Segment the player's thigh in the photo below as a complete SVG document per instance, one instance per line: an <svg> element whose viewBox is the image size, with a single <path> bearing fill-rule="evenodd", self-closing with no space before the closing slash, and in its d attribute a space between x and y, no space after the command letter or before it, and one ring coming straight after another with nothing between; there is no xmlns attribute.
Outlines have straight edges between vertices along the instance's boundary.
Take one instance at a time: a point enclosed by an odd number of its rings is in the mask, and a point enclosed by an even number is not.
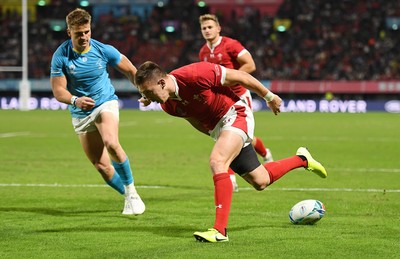
<svg viewBox="0 0 400 259"><path fill-rule="evenodd" d="M104 142L108 143L109 142L114 143L118 142L118 134L119 120L118 116L114 113L110 111L103 111L98 117L95 122L97 128L104 141Z"/></svg>
<svg viewBox="0 0 400 259"><path fill-rule="evenodd" d="M89 159L93 164L102 162L109 158L106 149L104 148L104 144L101 136L98 131L94 131L86 133L82 134L79 134L79 138L83 149L85 153Z"/></svg>
<svg viewBox="0 0 400 259"><path fill-rule="evenodd" d="M222 130L220 135L217 139L210 156L210 163L218 163L223 164L223 167L226 167L226 171L233 160L240 152L243 146L243 140L241 136L235 132L230 130Z"/></svg>

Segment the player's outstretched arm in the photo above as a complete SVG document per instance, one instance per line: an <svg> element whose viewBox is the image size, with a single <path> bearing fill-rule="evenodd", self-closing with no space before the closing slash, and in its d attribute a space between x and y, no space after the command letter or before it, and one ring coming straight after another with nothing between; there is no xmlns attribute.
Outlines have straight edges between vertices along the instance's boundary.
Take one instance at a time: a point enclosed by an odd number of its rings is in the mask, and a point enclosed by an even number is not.
<svg viewBox="0 0 400 259"><path fill-rule="evenodd" d="M121 61L120 62L116 67L116 69L127 77L132 84L134 84L134 77L137 71L137 69L125 55L122 55Z"/></svg>
<svg viewBox="0 0 400 259"><path fill-rule="evenodd" d="M276 116L280 111L280 106L283 100L278 96L274 94L270 91L258 80L251 75L245 72L226 68L226 76L224 84L226 86L230 86L236 84L240 84L249 90L255 93L261 97L266 100L268 106L273 112Z"/></svg>

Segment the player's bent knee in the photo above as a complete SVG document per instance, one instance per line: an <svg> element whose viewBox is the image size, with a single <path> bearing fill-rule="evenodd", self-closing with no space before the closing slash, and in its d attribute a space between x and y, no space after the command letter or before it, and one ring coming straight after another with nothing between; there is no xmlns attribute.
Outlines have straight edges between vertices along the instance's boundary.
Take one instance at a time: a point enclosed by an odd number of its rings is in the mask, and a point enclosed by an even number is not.
<svg viewBox="0 0 400 259"><path fill-rule="evenodd" d="M253 184L253 186L255 189L255 190L259 191L263 191L268 185L265 184L261 185Z"/></svg>
<svg viewBox="0 0 400 259"><path fill-rule="evenodd" d="M212 171L213 172L218 172L222 170L222 168L223 168L227 167L224 165L224 161L220 159L212 157L210 157L209 164Z"/></svg>
<svg viewBox="0 0 400 259"><path fill-rule="evenodd" d="M108 152L112 154L116 154L118 149L119 149L120 146L118 142L112 141L108 141L104 140L104 144Z"/></svg>
<svg viewBox="0 0 400 259"><path fill-rule="evenodd" d="M113 170L112 169L111 165L105 165L101 163L93 163L94 166L99 173L104 177L110 176Z"/></svg>

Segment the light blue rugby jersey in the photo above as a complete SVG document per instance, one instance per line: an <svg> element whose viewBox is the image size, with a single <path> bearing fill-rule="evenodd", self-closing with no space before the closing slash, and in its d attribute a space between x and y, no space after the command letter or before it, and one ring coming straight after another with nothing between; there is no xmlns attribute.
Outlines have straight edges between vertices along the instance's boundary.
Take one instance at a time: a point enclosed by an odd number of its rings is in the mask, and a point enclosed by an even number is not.
<svg viewBox="0 0 400 259"><path fill-rule="evenodd" d="M121 54L117 49L110 45L104 44L91 38L90 43L90 51L81 54L73 51L72 41L68 40L61 44L53 55L51 63L51 77L66 76L67 80L67 88L71 94L79 97L84 96L90 97L95 101L95 105L94 109L107 101L119 99L115 93L115 88L111 83L107 69L107 65L116 66L121 60ZM72 117L80 118L88 116L93 110L84 111L77 107L69 105L69 109L71 113Z"/></svg>

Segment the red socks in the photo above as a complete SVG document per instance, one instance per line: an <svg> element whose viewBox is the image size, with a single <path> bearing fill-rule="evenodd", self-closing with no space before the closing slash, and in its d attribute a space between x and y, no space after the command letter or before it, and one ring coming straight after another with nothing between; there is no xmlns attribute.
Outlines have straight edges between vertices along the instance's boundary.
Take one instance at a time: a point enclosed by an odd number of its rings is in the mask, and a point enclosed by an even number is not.
<svg viewBox="0 0 400 259"><path fill-rule="evenodd" d="M213 176L214 185L215 189L214 191L214 195L216 210L216 216L215 220L214 227L217 230L222 234L226 236L226 227L228 223L228 220L232 198L233 187L228 173L221 173Z"/></svg>
<svg viewBox="0 0 400 259"><path fill-rule="evenodd" d="M216 216L214 226L214 228L220 232L221 234L226 235L226 229L228 222L232 197L233 188L229 173L221 173L213 176L214 186L214 197L216 209ZM267 170L269 174L270 178L270 184L277 180L290 171L294 169L307 166L307 160L303 161L298 155L268 163L264 164L264 166Z"/></svg>
<svg viewBox="0 0 400 259"><path fill-rule="evenodd" d="M260 156L265 157L267 154L266 148L264 144L261 140L262 139L260 139L256 137L254 137L255 142L256 140L254 147L255 150Z"/></svg>
<svg viewBox="0 0 400 259"><path fill-rule="evenodd" d="M267 170L269 174L270 178L270 182L269 185L280 178L288 172L296 168L305 167L307 166L307 160L303 161L298 155L276 161L264 164L264 166Z"/></svg>

